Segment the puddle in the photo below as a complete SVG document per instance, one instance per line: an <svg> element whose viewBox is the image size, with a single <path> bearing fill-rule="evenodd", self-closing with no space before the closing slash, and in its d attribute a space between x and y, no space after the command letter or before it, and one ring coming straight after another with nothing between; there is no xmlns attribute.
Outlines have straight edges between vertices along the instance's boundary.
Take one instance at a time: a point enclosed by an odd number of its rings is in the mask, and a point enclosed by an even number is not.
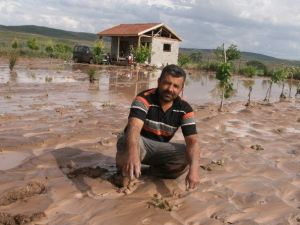
<svg viewBox="0 0 300 225"><path fill-rule="evenodd" d="M21 164L26 158L30 156L30 154L26 153L10 151L3 151L5 152L0 152L0 170L7 170L15 167Z"/></svg>
<svg viewBox="0 0 300 225"><path fill-rule="evenodd" d="M291 133L295 133L296 134L300 133L300 129L291 128L290 126L290 128L286 128L286 132Z"/></svg>
<svg viewBox="0 0 300 225"><path fill-rule="evenodd" d="M248 123L244 121L240 120L229 120L224 123L225 129L225 131L234 133L234 136L237 137L243 137L250 136L254 137L259 135L260 136L265 136L263 137L272 136L274 135L270 132L262 129L255 128Z"/></svg>

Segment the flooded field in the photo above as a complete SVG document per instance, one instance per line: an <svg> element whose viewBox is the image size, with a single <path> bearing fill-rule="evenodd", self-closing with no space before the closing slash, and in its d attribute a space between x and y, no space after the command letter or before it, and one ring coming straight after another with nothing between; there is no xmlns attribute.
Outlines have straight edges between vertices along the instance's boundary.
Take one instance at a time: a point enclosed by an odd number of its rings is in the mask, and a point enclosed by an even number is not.
<svg viewBox="0 0 300 225"><path fill-rule="evenodd" d="M0 66L0 92L2 97L0 100L0 113L17 113L24 110L49 109L64 105L71 106L75 106L84 101L88 101L92 104L99 108L103 104L123 104L126 108L136 94L145 89L156 87L158 78L161 71L148 71L138 70L122 67L96 67L96 79L95 83L90 83L88 76L89 65L60 65L59 68L51 69L31 69L24 67L17 67L15 73L10 73L7 66ZM198 71L191 71L188 76L183 95L183 97L193 104L199 105L209 103L215 103L219 102L219 93L217 89L217 81L213 72L209 73ZM233 82L236 93L226 102L242 101L246 102L249 90L246 82L250 80L243 77L233 76ZM269 84L269 79L259 77L253 79L253 83L252 99L255 101L263 101ZM278 101L282 88L282 84L274 84L272 90L270 102ZM298 82L294 81L291 83L286 81L284 93L287 97L291 90L291 96L295 95L296 89Z"/></svg>
<svg viewBox="0 0 300 225"><path fill-rule="evenodd" d="M127 121L129 106L134 96L142 90L155 87L160 71L149 72L122 67L105 66L96 68L96 81L90 84L88 74L92 67L88 65L72 65L57 61L24 59L17 64L15 73L9 72L7 63L0 61L0 224L43 224L60 225L65 224L80 225L84 224L95 225L143 224L154 225L211 224L216 225L227 224L268 225L273 224L298 225L300 220L300 166L300 99L292 97L279 102L281 86L273 85L270 105L263 102L269 81L265 78L256 78L252 93L253 105L249 107L244 106L247 100L248 90L245 86L245 78L234 76L235 96L226 101L225 112L218 112L219 98L216 93L215 88L217 83L212 73L190 72L184 92L183 97L193 104L198 132L198 140L201 150L200 167L200 184L198 189L190 192L185 190L185 174L175 180L160 179L144 174L131 192L125 192L114 185L113 176L116 172L115 161L117 135L124 129ZM184 138L179 130L171 141L183 142ZM291 96L295 96L297 81L291 85ZM285 94L289 95L289 83L285 87ZM162 206L157 207L159 201L164 202Z"/></svg>

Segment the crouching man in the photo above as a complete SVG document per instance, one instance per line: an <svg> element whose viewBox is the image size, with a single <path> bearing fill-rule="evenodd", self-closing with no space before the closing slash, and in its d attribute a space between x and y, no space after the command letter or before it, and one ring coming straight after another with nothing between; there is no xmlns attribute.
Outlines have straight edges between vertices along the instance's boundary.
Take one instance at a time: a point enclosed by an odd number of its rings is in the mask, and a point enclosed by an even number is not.
<svg viewBox="0 0 300 225"><path fill-rule="evenodd" d="M128 177L132 180L141 176L141 164L149 165L150 169L151 175L163 178L175 179L182 174L188 169L189 170L186 177L186 183L187 189L194 189L199 182L199 162L200 154L197 137L196 125L194 119L194 114L191 106L186 101L182 100L179 96L183 89L186 76L184 70L175 65L168 65L163 69L158 81L158 87L156 88L144 91L137 95L131 106L127 125L124 131L118 138L117 144L116 165L118 169L123 175ZM185 144L175 143L169 142L180 126L185 139Z"/></svg>

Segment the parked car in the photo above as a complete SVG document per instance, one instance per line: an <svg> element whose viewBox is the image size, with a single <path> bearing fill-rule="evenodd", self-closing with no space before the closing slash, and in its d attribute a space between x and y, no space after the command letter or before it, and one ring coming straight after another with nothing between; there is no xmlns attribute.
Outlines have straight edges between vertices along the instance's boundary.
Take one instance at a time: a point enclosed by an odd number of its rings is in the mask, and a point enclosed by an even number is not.
<svg viewBox="0 0 300 225"><path fill-rule="evenodd" d="M90 64L94 63L93 54L92 50L89 46L81 45L75 45L73 51L73 60L75 63L79 62L90 63Z"/></svg>

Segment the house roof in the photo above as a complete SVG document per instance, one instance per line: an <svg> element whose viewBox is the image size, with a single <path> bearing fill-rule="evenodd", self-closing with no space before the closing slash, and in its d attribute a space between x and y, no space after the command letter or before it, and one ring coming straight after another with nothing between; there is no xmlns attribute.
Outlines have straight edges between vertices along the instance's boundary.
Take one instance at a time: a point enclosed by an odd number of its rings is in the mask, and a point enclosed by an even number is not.
<svg viewBox="0 0 300 225"><path fill-rule="evenodd" d="M99 36L139 36L145 34L145 33L158 28L162 27L172 33L180 42L181 40L178 35L165 25L162 23L142 23L140 24L120 24L111 28L104 30L98 33Z"/></svg>

